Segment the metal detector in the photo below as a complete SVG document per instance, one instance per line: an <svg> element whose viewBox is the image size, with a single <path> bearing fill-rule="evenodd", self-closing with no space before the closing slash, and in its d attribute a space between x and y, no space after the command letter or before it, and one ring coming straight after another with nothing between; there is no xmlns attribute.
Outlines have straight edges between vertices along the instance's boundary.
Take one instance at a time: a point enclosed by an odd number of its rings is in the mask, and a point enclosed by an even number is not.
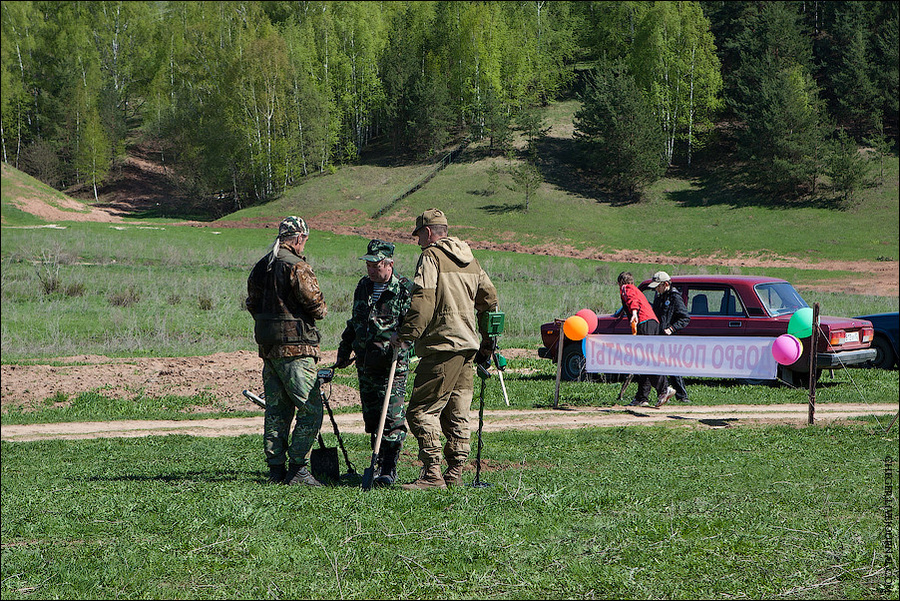
<svg viewBox="0 0 900 601"><path fill-rule="evenodd" d="M334 376L334 366L317 370L317 378L319 382L320 394L332 424L333 430L347 467L347 475L352 476L358 474L350 460L333 414L327 395L324 390L324 384L330 384ZM312 451L310 459L311 466L315 465L314 456L319 451L323 456L323 467L329 470L323 473L330 475L339 473L339 462L337 456L337 450L333 448L326 448L320 433L319 440L320 448ZM333 478L338 482L340 476Z"/></svg>
<svg viewBox="0 0 900 601"><path fill-rule="evenodd" d="M483 429L484 395L486 382L490 377L489 369L493 358L498 373L505 402L509 407L509 401L502 373L508 362L499 352L497 340L504 330L505 320L505 314L498 310L485 313L483 319L484 331L493 343L492 356L484 363L477 363L477 373L481 380L479 415L479 422L477 434L476 467L476 474L472 486L478 488L490 486L489 483L482 482L480 478L481 466L481 453L483 446L482 433Z"/></svg>

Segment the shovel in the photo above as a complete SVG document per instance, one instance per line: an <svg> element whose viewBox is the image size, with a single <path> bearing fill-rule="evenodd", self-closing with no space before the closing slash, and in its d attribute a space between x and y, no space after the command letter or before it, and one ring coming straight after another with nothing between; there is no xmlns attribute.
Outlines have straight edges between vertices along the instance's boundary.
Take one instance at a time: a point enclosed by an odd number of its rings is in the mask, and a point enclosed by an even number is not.
<svg viewBox="0 0 900 601"><path fill-rule="evenodd" d="M374 470L382 441L383 431L392 390L394 377L397 365L399 349L398 347L394 347L391 367L389 373L388 380L378 427L370 466L364 470L361 486L362 490L369 490L373 484Z"/></svg>
<svg viewBox="0 0 900 601"><path fill-rule="evenodd" d="M317 479L325 479L332 482L338 482L340 478L339 461L336 448L326 447L321 432L318 436L319 448L312 450L310 456L310 470ZM320 384L320 393L330 416L335 432L342 449L351 474L356 474L343 447L343 442L338 431L336 423L324 392L321 392L321 381ZM264 409L266 408L265 400L261 397L248 390L242 390L243 395L255 404ZM320 380L331 381L322 377L321 371L319 375Z"/></svg>

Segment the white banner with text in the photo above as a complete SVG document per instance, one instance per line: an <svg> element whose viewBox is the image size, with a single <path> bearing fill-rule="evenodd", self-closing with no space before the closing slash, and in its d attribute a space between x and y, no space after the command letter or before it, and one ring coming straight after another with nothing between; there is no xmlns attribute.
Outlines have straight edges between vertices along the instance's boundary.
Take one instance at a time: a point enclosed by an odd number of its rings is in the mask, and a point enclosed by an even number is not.
<svg viewBox="0 0 900 601"><path fill-rule="evenodd" d="M583 341L583 350L586 361L585 371L592 373L650 374L707 377L761 379L776 379L777 364L771 351L775 338L757 337L656 336L600 335L588 335Z"/></svg>

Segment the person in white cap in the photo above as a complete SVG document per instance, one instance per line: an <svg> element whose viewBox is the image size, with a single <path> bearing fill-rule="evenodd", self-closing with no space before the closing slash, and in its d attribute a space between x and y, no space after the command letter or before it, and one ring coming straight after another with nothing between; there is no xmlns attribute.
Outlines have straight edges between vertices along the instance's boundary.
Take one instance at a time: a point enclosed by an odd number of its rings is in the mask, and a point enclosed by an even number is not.
<svg viewBox="0 0 900 601"><path fill-rule="evenodd" d="M680 291L672 285L670 274L663 271L657 271L653 276L649 287L656 290L656 295L653 304L653 309L659 320L661 334L672 335L686 327L690 321L690 316ZM668 384L675 389L675 400L684 403L690 403L682 376L667 376Z"/></svg>

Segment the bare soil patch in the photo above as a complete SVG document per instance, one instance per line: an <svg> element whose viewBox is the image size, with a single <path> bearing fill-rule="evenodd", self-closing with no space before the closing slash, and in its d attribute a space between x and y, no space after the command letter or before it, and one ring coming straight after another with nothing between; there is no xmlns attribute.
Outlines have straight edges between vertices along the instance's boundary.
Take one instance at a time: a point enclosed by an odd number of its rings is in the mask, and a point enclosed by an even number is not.
<svg viewBox="0 0 900 601"><path fill-rule="evenodd" d="M28 411L44 405L44 400L58 394L68 397L93 390L110 397L128 399L141 395L154 396L172 395L189 396L203 394L211 396L218 410L260 411L258 417L184 420L141 420L23 425L9 425L2 428L2 440L20 441L60 438L139 437L152 435L181 434L196 436L230 436L261 433L263 412L241 395L244 389L260 391L262 362L254 352L240 351L199 357L114 359L93 355L60 358L36 365L0 365L2 386L2 411L16 407ZM635 425L661 423L679 426L718 428L765 423L775 423L801 426L806 423L807 405L802 401L789 405L667 406L659 410L618 406L607 408L564 407L560 409L527 407L485 411L484 431L551 429ZM842 421L860 415L895 415L898 405L862 403L821 404L817 410L817 421ZM358 391L348 386L333 383L329 396L332 407L359 406ZM341 432L360 433L364 431L361 413L355 412L336 416ZM504 355L511 358L533 355L535 351L527 349L504 349ZM336 351L325 352L320 364L329 366L335 360ZM472 412L473 427L477 426L477 411ZM326 421L323 430L330 433L330 424Z"/></svg>

